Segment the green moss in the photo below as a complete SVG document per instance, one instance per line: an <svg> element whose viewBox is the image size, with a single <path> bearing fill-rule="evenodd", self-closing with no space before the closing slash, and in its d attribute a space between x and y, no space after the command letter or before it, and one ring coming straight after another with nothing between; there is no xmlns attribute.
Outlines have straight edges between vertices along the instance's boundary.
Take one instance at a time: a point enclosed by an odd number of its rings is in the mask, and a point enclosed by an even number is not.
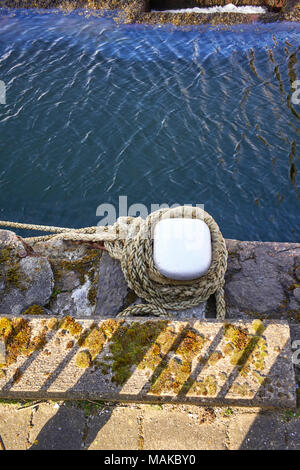
<svg viewBox="0 0 300 470"><path fill-rule="evenodd" d="M20 286L20 274L18 266L16 262L12 267L8 269L6 277L6 280L8 284L8 286L12 285L17 288L21 287Z"/></svg>
<svg viewBox="0 0 300 470"><path fill-rule="evenodd" d="M21 402L17 400L7 399L0 399L0 405L8 406L13 405L20 406Z"/></svg>
<svg viewBox="0 0 300 470"><path fill-rule="evenodd" d="M75 362L76 366L79 368L86 368L90 367L92 361L91 358L89 351L81 351L76 355Z"/></svg>
<svg viewBox="0 0 300 470"><path fill-rule="evenodd" d="M227 408L224 412L224 416L232 416L233 414L233 410L231 408Z"/></svg>
<svg viewBox="0 0 300 470"><path fill-rule="evenodd" d="M96 369L101 369L101 372L105 375L107 375L109 373L110 369L110 365L107 363L103 361L94 361L93 365L94 365Z"/></svg>
<svg viewBox="0 0 300 470"><path fill-rule="evenodd" d="M0 251L0 264L2 263L6 263L6 264L10 262L12 257L12 248L10 247L5 247L7 248L2 248Z"/></svg>
<svg viewBox="0 0 300 470"><path fill-rule="evenodd" d="M91 401L87 400L78 400L74 401L66 401L64 405L64 406L69 407L76 408L83 411L86 416L88 416L96 414L99 409L103 409L105 405L106 404L102 401L95 400Z"/></svg>
<svg viewBox="0 0 300 470"><path fill-rule="evenodd" d="M44 308L39 305L35 304L31 306L24 311L23 314L28 315L43 315L44 313Z"/></svg>
<svg viewBox="0 0 300 470"><path fill-rule="evenodd" d="M58 289L54 289L51 295L51 299L55 300L57 297L61 292L62 291Z"/></svg>
<svg viewBox="0 0 300 470"><path fill-rule="evenodd" d="M293 419L299 419L300 417L300 408L298 408L295 412L291 410L285 411L284 415L282 417L283 421L288 422Z"/></svg>
<svg viewBox="0 0 300 470"><path fill-rule="evenodd" d="M96 267L98 267L98 260L100 262L101 254L100 250L92 249L88 254L79 259L73 260L51 260L51 264L53 265L54 269L54 274L56 278L60 278L62 275L62 271L64 270L77 272L80 278L80 282L82 285L86 281L86 277L89 277L90 280L93 281L96 274Z"/></svg>
<svg viewBox="0 0 300 470"><path fill-rule="evenodd" d="M120 326L114 334L109 346L110 351L112 355L112 381L120 385L124 384L130 376L132 367L137 366L142 363L143 359L152 346L159 335L166 327L168 322L164 321L149 321L144 323L136 322L131 323L129 326Z"/></svg>
<svg viewBox="0 0 300 470"><path fill-rule="evenodd" d="M70 316L65 316L61 321L59 325L59 329L65 330L69 332L71 334L75 336L77 336L81 334L83 328L81 324L78 322L76 322L74 318Z"/></svg>

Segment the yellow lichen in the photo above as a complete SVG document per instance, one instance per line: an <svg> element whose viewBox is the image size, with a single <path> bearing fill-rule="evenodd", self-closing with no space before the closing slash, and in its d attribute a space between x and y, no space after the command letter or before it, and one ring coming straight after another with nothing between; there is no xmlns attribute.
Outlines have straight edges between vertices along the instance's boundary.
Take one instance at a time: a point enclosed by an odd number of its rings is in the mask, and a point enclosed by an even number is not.
<svg viewBox="0 0 300 470"><path fill-rule="evenodd" d="M256 332L256 336L249 333L244 329L235 326L231 324L225 325L225 330L224 335L226 339L230 341L229 346L233 348L230 354L230 360L231 364L239 367L241 375L245 377L250 371L250 365L255 367L256 369L261 370L264 368L264 358L267 354L267 348L266 339L259 335L264 331L264 326L260 320L256 320L252 325Z"/></svg>
<svg viewBox="0 0 300 470"><path fill-rule="evenodd" d="M236 395L244 397L245 396L251 396L252 393L248 386L246 384L242 384L234 383L231 388L230 391L233 395Z"/></svg>
<svg viewBox="0 0 300 470"><path fill-rule="evenodd" d="M4 317L1 317L0 320L0 337L2 337L4 339L8 337L11 333L12 331L12 327L11 322L8 318Z"/></svg>
<svg viewBox="0 0 300 470"><path fill-rule="evenodd" d="M91 356L93 361L100 354L102 350L104 345L109 341L123 321L121 320L118 321L109 319L101 323L99 327L95 324L92 325L89 330L85 331L81 336L78 341L78 345L85 348L89 350Z"/></svg>
<svg viewBox="0 0 300 470"><path fill-rule="evenodd" d="M71 334L75 336L79 336L82 331L82 325L78 322L76 322L74 318L70 316L65 316L61 321L59 325L59 329L65 330L69 332Z"/></svg>
<svg viewBox="0 0 300 470"><path fill-rule="evenodd" d="M180 345L176 350L176 354L188 361L190 361L201 352L205 341L204 337L194 330L189 328L184 333L183 339L180 344Z"/></svg>
<svg viewBox="0 0 300 470"><path fill-rule="evenodd" d="M205 377L193 382L190 387L190 392L195 395L198 396L215 396L217 392L217 385L216 380L214 376L207 376Z"/></svg>
<svg viewBox="0 0 300 470"><path fill-rule="evenodd" d="M57 319L58 318L52 318L48 320L47 325L47 326L49 330L53 330L57 329L58 325L59 327L59 323Z"/></svg>
<svg viewBox="0 0 300 470"><path fill-rule="evenodd" d="M225 333L224 335L227 340L230 340L234 347L240 350L244 349L247 346L248 342L248 334L241 328L239 328L231 324L226 324L225 327Z"/></svg>
<svg viewBox="0 0 300 470"><path fill-rule="evenodd" d="M76 366L80 368L86 368L90 367L91 363L91 357L89 352L87 351L81 351L76 355L75 362Z"/></svg>
<svg viewBox="0 0 300 470"><path fill-rule="evenodd" d="M83 347L88 349L91 355L92 359L96 359L94 358L102 351L104 343L105 343L105 337L102 331L100 330L96 327L94 327L83 340L82 345Z"/></svg>
<svg viewBox="0 0 300 470"><path fill-rule="evenodd" d="M214 366L223 356L221 352L217 351L214 351L210 356L208 360L209 365Z"/></svg>
<svg viewBox="0 0 300 470"><path fill-rule="evenodd" d="M223 348L222 350L224 355L229 355L234 351L234 347L231 343L227 343Z"/></svg>
<svg viewBox="0 0 300 470"><path fill-rule="evenodd" d="M158 395L166 393L187 393L191 385L190 377L192 361L195 359L199 360L199 357L206 339L196 331L191 328L187 328L182 330L174 344L178 342L179 346L174 345L169 349L174 355L171 359L167 356L159 362L151 379L152 384L150 390L151 393Z"/></svg>
<svg viewBox="0 0 300 470"><path fill-rule="evenodd" d="M100 327L102 332L103 332L107 340L110 340L113 335L118 328L123 322L122 320L116 321L117 320L108 319L102 323Z"/></svg>
<svg viewBox="0 0 300 470"><path fill-rule="evenodd" d="M265 326L264 326L262 321L258 319L252 321L252 327L255 333L261 335L265 329Z"/></svg>
<svg viewBox="0 0 300 470"><path fill-rule="evenodd" d="M6 365L10 365L14 363L17 359L19 355L29 356L34 352L43 348L46 343L46 334L47 330L45 327L43 330L38 336L31 338L31 327L29 321L22 318L14 318L10 323L11 328L10 333L6 336L5 340L6 346Z"/></svg>

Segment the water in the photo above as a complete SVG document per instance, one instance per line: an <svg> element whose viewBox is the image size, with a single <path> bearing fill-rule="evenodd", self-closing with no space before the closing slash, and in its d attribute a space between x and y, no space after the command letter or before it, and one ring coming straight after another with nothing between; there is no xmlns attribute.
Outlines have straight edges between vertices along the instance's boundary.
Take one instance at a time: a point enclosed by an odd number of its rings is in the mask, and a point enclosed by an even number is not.
<svg viewBox="0 0 300 470"><path fill-rule="evenodd" d="M104 202L118 206L119 195L128 195L128 204L143 203L149 208L154 203L205 204L205 208L217 221L226 237L255 240L300 241L300 223L299 159L300 153L300 106L291 102L292 84L299 76L300 25L290 24L239 26L230 29L201 27L184 30L179 28L125 25L116 25L111 18L86 17L81 11L65 15L54 11L9 11L2 9L0 13L0 79L5 81L7 89L7 105L0 105L0 196L1 200L0 219L76 227L97 224L96 207Z"/></svg>

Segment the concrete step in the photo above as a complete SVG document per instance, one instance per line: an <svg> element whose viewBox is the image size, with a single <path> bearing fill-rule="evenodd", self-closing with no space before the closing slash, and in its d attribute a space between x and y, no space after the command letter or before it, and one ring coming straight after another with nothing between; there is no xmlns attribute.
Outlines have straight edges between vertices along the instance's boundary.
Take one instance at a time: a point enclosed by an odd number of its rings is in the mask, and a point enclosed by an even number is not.
<svg viewBox="0 0 300 470"><path fill-rule="evenodd" d="M225 405L292 408L296 407L296 388L289 325L284 321L259 321L229 320L225 322L214 320L198 320L172 321L161 319L116 319L82 318L42 316L25 316L21 318L0 316L0 338L5 346L0 373L0 398L61 399L88 399L112 401L151 403L188 403L200 405Z"/></svg>

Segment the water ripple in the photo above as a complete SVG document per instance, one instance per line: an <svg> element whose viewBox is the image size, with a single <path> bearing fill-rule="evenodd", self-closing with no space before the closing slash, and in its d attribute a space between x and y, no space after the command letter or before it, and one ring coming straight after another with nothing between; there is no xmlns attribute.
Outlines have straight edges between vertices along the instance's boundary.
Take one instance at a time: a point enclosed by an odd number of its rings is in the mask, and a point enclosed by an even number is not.
<svg viewBox="0 0 300 470"><path fill-rule="evenodd" d="M0 9L0 79L5 81L7 88L7 105L0 105L0 170L1 218L69 226L95 225L96 207L104 201L117 205L119 195L128 195L128 204L143 203L149 207L155 203L203 203L220 224L225 236L243 239L299 241L300 230L299 189L300 106L292 102L292 83L299 78L299 24L240 26L228 31L216 28L202 27L185 30L178 28L135 25L116 25L109 17L99 18L85 16L76 12L66 15L53 11L11 11Z"/></svg>

